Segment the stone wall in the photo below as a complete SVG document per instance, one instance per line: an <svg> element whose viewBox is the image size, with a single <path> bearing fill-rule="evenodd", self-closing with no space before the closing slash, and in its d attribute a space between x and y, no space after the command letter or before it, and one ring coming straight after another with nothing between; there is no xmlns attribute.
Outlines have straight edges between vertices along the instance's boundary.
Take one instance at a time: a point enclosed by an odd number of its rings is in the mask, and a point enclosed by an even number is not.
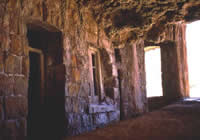
<svg viewBox="0 0 200 140"><path fill-rule="evenodd" d="M66 68L66 84L65 93L66 97L65 104L67 123L68 123L66 133L68 135L76 135L85 132L90 131L96 128L101 127L112 122L119 120L118 98L118 93L116 77L117 77L115 67L114 52L113 54L114 49L112 48L111 43L106 37L103 31L99 29L99 26L94 22L92 18L92 14L86 9L77 7L77 5L72 0L68 4L67 16L70 17L66 24L66 32L64 33L65 59L64 57ZM89 47L96 48L99 50L101 60L102 76L102 80L104 89L102 95L105 97L100 99L98 103L94 104L90 102L91 85L89 69L90 67L89 56L88 51Z"/></svg>
<svg viewBox="0 0 200 140"><path fill-rule="evenodd" d="M146 86L144 62L144 42L140 40L136 43L132 45L126 47L120 50L121 57L122 59L121 63L118 64L118 68L120 73L121 85L121 113L121 118L124 119L130 118L146 112L148 111L147 101L146 94Z"/></svg>
<svg viewBox="0 0 200 140"><path fill-rule="evenodd" d="M27 131L28 95L30 64L28 48L31 44L27 36L28 30L31 29L35 31L43 31L54 34L59 33L61 38L57 43L51 43L47 45L48 47L45 58L48 62L46 76L47 84L46 88L47 94L47 101L44 106L49 109L47 113L54 122L51 124L56 124L60 121L57 112L61 108L65 111L62 117L64 117L63 135L75 135L95 129L117 121L120 119L126 119L148 111L145 84L144 53L144 40L138 40L132 44L128 41L124 44L125 48L120 49L118 54L116 55L113 42L107 38L103 29L102 24L99 25L95 20L95 12L86 6L82 6L75 0L22 0L18 1L14 0L4 0L0 2L0 139L23 140L27 135ZM186 63L181 63L181 59L185 61L185 50L182 46L185 44L179 40L184 36L184 29L178 25L176 29L180 31L173 40L177 41L177 47L162 47L162 54L163 64L162 68L165 94L174 96L176 93L187 94L187 87L185 90L187 72ZM89 48L94 48L98 50L101 61L100 65L102 74L101 94L95 103L91 102L91 98L96 98L91 95L91 78L89 56ZM53 139L55 128L48 122L49 129L45 130L49 137ZM131 38L135 38L135 33L127 34ZM53 38L48 35L47 41L52 42ZM115 36L118 41L123 40L123 36L119 37ZM60 49L49 49L55 46ZM121 61L115 58L121 56ZM63 103L62 108L59 104ZM60 108L56 111L55 107ZM174 79L175 83L171 83Z"/></svg>
<svg viewBox="0 0 200 140"><path fill-rule="evenodd" d="M161 55L162 67L161 65L162 73L162 77L163 93L164 97L168 98L175 99L182 97L188 97L189 95L188 71L187 62L186 42L185 41L185 33L186 25L182 24L178 24L174 25L169 25L166 29L166 40L172 42L161 45Z"/></svg>
<svg viewBox="0 0 200 140"><path fill-rule="evenodd" d="M56 97L56 94L65 94L64 100L65 104L65 130L64 135L76 135L105 125L119 120L120 113L119 106L119 93L117 75L117 70L115 65L114 50L111 43L104 33L93 19L93 13L86 8L80 8L78 4L75 0L69 1L62 0L60 1L41 0L17 1L10 0L0 2L1 11L0 18L0 102L0 131L0 139L18 139L22 140L27 134L26 129L27 123L28 101L28 96L29 63L29 55L28 46L31 45L27 37L27 33L29 29L36 30L34 31L43 30L49 32L61 32L62 38L58 47L62 47L62 51L59 55L64 61L60 64L52 65L52 68L46 68L49 70L46 74L48 79L53 78L54 86L56 90L52 88L52 86L47 85L48 93L55 91L52 99ZM97 48L100 52L102 60L102 80L104 88L103 93L104 97L96 104L91 104L89 98L89 94L91 91L89 73L88 51L89 47ZM55 108L55 104L62 102L63 98L53 103L49 99L45 106L51 108ZM58 51L54 50L52 51L48 51L48 55L54 59L53 55ZM55 112L48 112L51 118L56 115ZM54 136L51 131L53 129L49 129L48 137ZM60 89L64 83L65 91ZM53 39L48 37L49 41ZM53 44L48 45L50 48ZM51 128L53 125L48 124ZM53 121L58 122L58 120Z"/></svg>
<svg viewBox="0 0 200 140"><path fill-rule="evenodd" d="M23 140L23 138L26 134L26 119L28 111L28 103L27 99L28 85L28 69L26 66L28 63L28 59L25 48L25 44L26 36L24 36L23 31L22 20L19 18L20 10L18 7L19 3L15 5L15 1L1 1L0 4L1 13L0 16L0 109L0 130L1 128L0 135L0 139L14 139L18 138Z"/></svg>

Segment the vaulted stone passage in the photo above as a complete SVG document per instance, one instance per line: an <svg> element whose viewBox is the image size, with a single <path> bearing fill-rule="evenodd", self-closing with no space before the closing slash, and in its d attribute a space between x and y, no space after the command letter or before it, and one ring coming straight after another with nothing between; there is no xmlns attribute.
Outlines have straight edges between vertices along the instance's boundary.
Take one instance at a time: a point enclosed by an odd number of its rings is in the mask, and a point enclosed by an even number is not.
<svg viewBox="0 0 200 140"><path fill-rule="evenodd" d="M100 0L96 1L86 0L34 0L24 1L4 0L0 2L0 139L19 140L28 139L38 139L38 137L45 139L58 139L64 136L72 136L91 131L122 120L136 117L175 101L189 96L189 91L187 57L185 37L185 25L190 22L200 19L199 1L188 0L166 1L161 0L153 1L139 0L141 1L119 0L112 1ZM161 52L161 67L162 77L163 97L151 98L147 99L146 91L145 53L144 49L147 46L160 46Z"/></svg>

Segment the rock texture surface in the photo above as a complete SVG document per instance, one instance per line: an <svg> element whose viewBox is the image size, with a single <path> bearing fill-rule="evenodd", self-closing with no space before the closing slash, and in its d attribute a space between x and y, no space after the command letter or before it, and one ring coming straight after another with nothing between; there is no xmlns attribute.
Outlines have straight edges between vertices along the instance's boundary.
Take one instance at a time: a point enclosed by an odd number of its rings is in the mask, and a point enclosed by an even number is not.
<svg viewBox="0 0 200 140"><path fill-rule="evenodd" d="M96 21L105 31L107 35L111 38L112 42L118 46L124 46L124 44L133 40L137 40L140 38L145 38L146 40L159 42L161 38L159 37L163 32L167 24L170 24L178 22L186 22L184 21L191 22L200 19L199 10L199 6L200 2L191 0L188 1L184 0L179 0L175 1L171 0L168 1L158 0L157 1L153 0L148 1L144 0L136 0L132 1L128 0L115 0L109 1L103 0L93 1L81 0L79 2L82 7L87 7L92 10Z"/></svg>

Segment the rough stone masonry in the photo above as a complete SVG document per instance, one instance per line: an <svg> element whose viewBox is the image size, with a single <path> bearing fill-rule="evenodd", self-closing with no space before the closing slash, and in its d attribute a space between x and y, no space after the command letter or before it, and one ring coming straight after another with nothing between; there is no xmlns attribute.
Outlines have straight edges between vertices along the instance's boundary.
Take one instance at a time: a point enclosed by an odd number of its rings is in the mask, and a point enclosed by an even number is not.
<svg viewBox="0 0 200 140"><path fill-rule="evenodd" d="M148 103L146 95L144 48L151 45L157 45L161 46L163 88L164 98L168 101L188 96L188 81L185 42L185 23L194 21L200 19L200 1L186 0L169 0L165 1L161 0L131 0L99 0L95 1L89 0L16 0L0 0L0 139L17 140L36 138L40 137L59 138L66 135L77 135L81 133L93 130L118 121L121 119L127 119L144 113L148 111Z"/></svg>

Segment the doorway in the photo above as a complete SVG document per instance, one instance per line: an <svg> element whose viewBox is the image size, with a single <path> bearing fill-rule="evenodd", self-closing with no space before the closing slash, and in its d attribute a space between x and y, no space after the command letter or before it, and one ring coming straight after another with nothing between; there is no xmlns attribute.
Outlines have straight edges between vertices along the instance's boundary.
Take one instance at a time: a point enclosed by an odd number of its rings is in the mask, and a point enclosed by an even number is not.
<svg viewBox="0 0 200 140"><path fill-rule="evenodd" d="M64 100L65 94L65 67L63 64L62 55L63 57L62 51L63 53L62 46L62 36L61 32L51 32L39 26L30 26L29 24L27 35L29 46L28 45L29 51L29 61L30 66L28 98L28 109L27 128L28 140L43 139L48 139L52 140L59 139L64 135L65 116Z"/></svg>
<svg viewBox="0 0 200 140"><path fill-rule="evenodd" d="M146 77L146 81L147 97L159 97L163 96L162 85L162 84L161 61L160 47L158 46L149 46L145 48L145 65Z"/></svg>
<svg viewBox="0 0 200 140"><path fill-rule="evenodd" d="M197 21L189 24L187 24L186 33L186 39L188 63L189 78L190 90L190 97L200 97L200 67L199 63L200 57L199 53L200 51L200 47L199 49L200 43L199 39L200 33L200 21Z"/></svg>
<svg viewBox="0 0 200 140"><path fill-rule="evenodd" d="M41 121L41 117L43 112L42 106L43 108L42 87L42 83L41 79L42 74L41 67L41 57L39 53L33 52L30 51L29 54L30 64L29 83L29 89L28 100L29 106L28 111L29 109L28 126L28 132L27 132L29 137L34 138L34 136L38 135L42 135L39 133L43 132L37 128L43 128L43 126L39 126L39 124L35 122L37 121L35 120Z"/></svg>

